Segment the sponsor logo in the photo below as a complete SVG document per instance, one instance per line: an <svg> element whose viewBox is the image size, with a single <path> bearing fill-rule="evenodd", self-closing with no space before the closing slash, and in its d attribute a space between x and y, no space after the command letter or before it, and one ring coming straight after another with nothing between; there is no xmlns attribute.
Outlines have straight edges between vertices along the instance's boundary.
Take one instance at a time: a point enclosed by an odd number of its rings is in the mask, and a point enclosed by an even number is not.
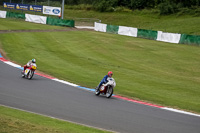
<svg viewBox="0 0 200 133"><path fill-rule="evenodd" d="M51 9L44 8L44 12L46 13L50 13L51 11Z"/></svg>
<svg viewBox="0 0 200 133"><path fill-rule="evenodd" d="M59 14L60 12L60 10L58 9L54 9L51 11L55 14Z"/></svg>

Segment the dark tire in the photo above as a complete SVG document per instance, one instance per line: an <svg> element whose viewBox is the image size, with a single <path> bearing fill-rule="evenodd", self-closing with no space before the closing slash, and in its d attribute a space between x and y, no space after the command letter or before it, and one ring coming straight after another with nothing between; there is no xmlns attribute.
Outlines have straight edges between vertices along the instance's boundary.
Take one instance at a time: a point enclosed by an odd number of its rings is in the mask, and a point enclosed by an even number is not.
<svg viewBox="0 0 200 133"><path fill-rule="evenodd" d="M106 97L109 98L112 96L113 92L113 87L112 86L108 86L106 94Z"/></svg>
<svg viewBox="0 0 200 133"><path fill-rule="evenodd" d="M27 77L28 77L29 80L31 80L34 74L34 73L35 72L30 70Z"/></svg>
<svg viewBox="0 0 200 133"><path fill-rule="evenodd" d="M100 95L100 91L97 86L95 89L95 95L99 96Z"/></svg>

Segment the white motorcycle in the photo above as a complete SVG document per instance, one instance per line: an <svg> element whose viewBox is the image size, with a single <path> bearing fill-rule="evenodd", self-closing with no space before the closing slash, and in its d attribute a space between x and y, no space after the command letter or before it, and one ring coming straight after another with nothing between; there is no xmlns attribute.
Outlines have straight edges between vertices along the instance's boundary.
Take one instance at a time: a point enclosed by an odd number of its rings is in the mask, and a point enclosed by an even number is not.
<svg viewBox="0 0 200 133"><path fill-rule="evenodd" d="M112 96L114 87L116 86L116 82L115 82L114 78L109 78L111 77L107 78L108 82L106 84L102 84L102 85L99 90L98 87L95 89L95 93L97 96L101 94L106 95L107 98L110 98Z"/></svg>

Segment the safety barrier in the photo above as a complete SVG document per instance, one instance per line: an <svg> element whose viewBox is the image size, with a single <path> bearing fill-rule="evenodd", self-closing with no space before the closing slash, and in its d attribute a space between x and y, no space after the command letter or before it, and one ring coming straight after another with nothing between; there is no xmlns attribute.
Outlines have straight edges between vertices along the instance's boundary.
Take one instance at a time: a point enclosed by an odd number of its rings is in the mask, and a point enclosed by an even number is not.
<svg viewBox="0 0 200 133"><path fill-rule="evenodd" d="M38 23L42 24L46 24L59 26L63 26L74 27L75 25L75 21L73 20L67 20L54 18L43 16L29 14L21 13L6 11L1 11L0 9L0 18L18 18L23 19L28 22Z"/></svg>
<svg viewBox="0 0 200 133"><path fill-rule="evenodd" d="M7 11L6 16L6 18L16 18L25 19L25 13L23 13L11 12Z"/></svg>
<svg viewBox="0 0 200 133"><path fill-rule="evenodd" d="M111 25L107 25L106 32L111 33L118 34L119 26Z"/></svg>
<svg viewBox="0 0 200 133"><path fill-rule="evenodd" d="M6 13L8 12L4 11L1 11L0 9L0 18L6 18Z"/></svg>
<svg viewBox="0 0 200 133"><path fill-rule="evenodd" d="M46 24L47 18L46 16L33 15L29 14L25 14L25 19L26 17L25 21L37 23Z"/></svg>
<svg viewBox="0 0 200 133"><path fill-rule="evenodd" d="M158 31L158 33L157 40L160 41L174 43L179 43L179 42L181 35L182 34L174 33L167 33L160 31Z"/></svg>
<svg viewBox="0 0 200 133"><path fill-rule="evenodd" d="M200 36L193 35L181 34L181 38L179 43L183 44L187 44L192 45L190 44L195 45L199 45L200 47Z"/></svg>
<svg viewBox="0 0 200 133"><path fill-rule="evenodd" d="M95 31L106 32L107 24L104 24L95 22L94 26L95 24Z"/></svg>
<svg viewBox="0 0 200 133"><path fill-rule="evenodd" d="M75 25L74 20L67 20L59 19L48 17L47 18L46 24L59 26L63 26L74 27Z"/></svg>
<svg viewBox="0 0 200 133"><path fill-rule="evenodd" d="M157 31L149 30L142 29L138 29L138 32L137 37L149 39L156 40L157 38Z"/></svg>
<svg viewBox="0 0 200 133"><path fill-rule="evenodd" d="M150 30L140 29L129 27L122 26L110 25L99 23L95 22L95 28L94 26L95 31L98 31L111 33L128 36L144 38L149 39L166 42L171 43L189 44L198 45L200 46L200 36L191 35L175 33L169 33L160 31L156 31Z"/></svg>
<svg viewBox="0 0 200 133"><path fill-rule="evenodd" d="M123 35L135 37L137 37L138 28L137 30L137 28L127 27L123 26L119 26L118 34Z"/></svg>

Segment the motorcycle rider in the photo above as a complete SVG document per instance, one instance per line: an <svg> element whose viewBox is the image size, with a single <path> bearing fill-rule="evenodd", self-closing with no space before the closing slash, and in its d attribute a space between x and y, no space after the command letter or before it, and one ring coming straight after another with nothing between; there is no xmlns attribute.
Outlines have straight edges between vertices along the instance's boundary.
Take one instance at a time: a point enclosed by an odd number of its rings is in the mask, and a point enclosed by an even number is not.
<svg viewBox="0 0 200 133"><path fill-rule="evenodd" d="M31 65L35 65L36 67L36 59L34 59L30 60L25 66L24 64L24 69L23 74L25 72L26 68L30 67Z"/></svg>
<svg viewBox="0 0 200 133"><path fill-rule="evenodd" d="M103 84L107 83L108 82L107 78L110 77L111 78L113 74L112 70L111 72L110 70L107 75L105 75L103 79L101 81L97 87L98 91L102 85Z"/></svg>

